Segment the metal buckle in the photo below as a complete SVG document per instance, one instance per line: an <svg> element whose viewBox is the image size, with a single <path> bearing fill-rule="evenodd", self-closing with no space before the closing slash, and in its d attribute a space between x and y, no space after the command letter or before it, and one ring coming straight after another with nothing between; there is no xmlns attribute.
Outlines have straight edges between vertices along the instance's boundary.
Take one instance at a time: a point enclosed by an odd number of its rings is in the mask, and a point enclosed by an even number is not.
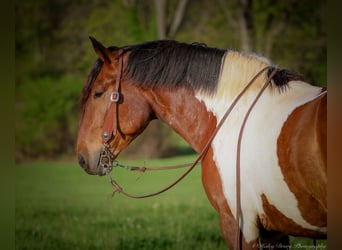
<svg viewBox="0 0 342 250"><path fill-rule="evenodd" d="M117 91L112 91L110 97L110 101L113 102L118 102L120 98L120 93Z"/></svg>

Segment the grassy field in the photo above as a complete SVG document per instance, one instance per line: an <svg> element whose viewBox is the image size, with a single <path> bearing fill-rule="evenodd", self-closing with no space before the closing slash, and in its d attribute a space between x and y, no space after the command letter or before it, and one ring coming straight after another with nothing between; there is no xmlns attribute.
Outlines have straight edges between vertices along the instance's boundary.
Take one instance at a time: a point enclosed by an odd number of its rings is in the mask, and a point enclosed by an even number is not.
<svg viewBox="0 0 342 250"><path fill-rule="evenodd" d="M107 178L87 175L76 163L35 163L16 166L15 241L16 249L83 249L114 249L133 250L146 249L150 250L163 249L188 250L227 249L221 236L218 216L207 200L202 187L199 168L195 169L192 173L174 188L156 197L136 200L127 198L118 194L112 197L112 189ZM122 169L114 169L111 176L119 182L126 191L136 194L142 194L158 190L178 177L184 170L176 170L153 172L142 174L126 171ZM177 158L148 161L148 166L167 165L183 162L191 162L194 156L186 156ZM309 245L311 241L293 241L293 244ZM131 164L140 164L143 162L124 162ZM325 245L325 241L317 243Z"/></svg>

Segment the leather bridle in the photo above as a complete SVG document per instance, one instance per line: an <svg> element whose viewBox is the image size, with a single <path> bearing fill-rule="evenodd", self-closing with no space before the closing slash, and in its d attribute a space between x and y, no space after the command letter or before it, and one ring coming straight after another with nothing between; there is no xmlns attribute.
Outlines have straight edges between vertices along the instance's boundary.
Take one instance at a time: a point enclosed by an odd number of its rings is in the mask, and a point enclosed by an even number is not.
<svg viewBox="0 0 342 250"><path fill-rule="evenodd" d="M118 104L120 100L120 86L122 74L123 62L123 57L122 54L119 58L119 64L118 71L114 88L110 95L110 105L106 112L104 120L103 130L102 135L102 139L103 143L108 143L109 140L117 134L118 128Z"/></svg>
<svg viewBox="0 0 342 250"><path fill-rule="evenodd" d="M105 114L104 122L102 131L102 135L103 148L100 154L99 162L98 167L106 169L107 175L112 169L112 164L114 160L114 156L111 152L108 144L111 139L115 137L118 132L118 105L120 101L121 97L120 92L120 86L122 75L123 61L123 57L122 53L119 57L119 65L115 84L109 98L110 102L109 107Z"/></svg>

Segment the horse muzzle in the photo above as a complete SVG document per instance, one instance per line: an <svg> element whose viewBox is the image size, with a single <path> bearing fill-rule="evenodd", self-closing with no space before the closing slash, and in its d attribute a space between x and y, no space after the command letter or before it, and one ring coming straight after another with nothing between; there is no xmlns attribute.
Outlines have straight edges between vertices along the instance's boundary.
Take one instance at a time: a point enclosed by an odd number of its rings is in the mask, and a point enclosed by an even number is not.
<svg viewBox="0 0 342 250"><path fill-rule="evenodd" d="M109 148L106 144L103 148L98 154L97 152L98 157L97 158L92 160L88 158L88 159L81 153L78 154L78 162L81 167L89 174L102 176L107 174L111 172L114 159L114 157Z"/></svg>

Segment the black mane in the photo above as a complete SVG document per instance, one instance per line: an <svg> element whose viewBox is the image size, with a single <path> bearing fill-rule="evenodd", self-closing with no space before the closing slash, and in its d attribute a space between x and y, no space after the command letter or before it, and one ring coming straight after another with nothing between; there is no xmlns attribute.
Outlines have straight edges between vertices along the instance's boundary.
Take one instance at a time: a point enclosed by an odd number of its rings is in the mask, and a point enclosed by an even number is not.
<svg viewBox="0 0 342 250"><path fill-rule="evenodd" d="M304 81L304 77L300 74L294 71L293 71L286 69L277 69L276 73L275 74L272 79L272 83L278 88L279 92L284 92L287 90L289 81ZM272 72L274 69L275 68L270 68L267 73L268 77L269 77Z"/></svg>
<svg viewBox="0 0 342 250"><path fill-rule="evenodd" d="M197 43L190 44L182 43L170 40L159 40L122 48L130 52L125 72L128 78L132 79L136 85L148 88L161 87L173 88L181 86L190 87L195 90L202 90L212 94L215 91L220 74L222 59L226 51L221 49L214 48L210 48L203 44Z"/></svg>
<svg viewBox="0 0 342 250"><path fill-rule="evenodd" d="M126 77L136 85L147 88L164 87L169 89L184 86L196 90L200 90L210 94L215 93L220 75L222 59L227 51L222 49L210 48L204 44L198 43L187 44L171 40L158 40L135 45L121 47L124 53L129 52L128 62L125 68ZM286 90L288 86L288 82L294 80L304 80L300 74L286 69L278 69L271 82L282 92ZM101 69L103 64L101 60L97 59L94 64L85 84L83 87L80 102L80 107L84 112L85 104L90 94L94 82ZM114 51L121 48L112 46L107 49ZM273 68L268 69L268 75L272 72Z"/></svg>

